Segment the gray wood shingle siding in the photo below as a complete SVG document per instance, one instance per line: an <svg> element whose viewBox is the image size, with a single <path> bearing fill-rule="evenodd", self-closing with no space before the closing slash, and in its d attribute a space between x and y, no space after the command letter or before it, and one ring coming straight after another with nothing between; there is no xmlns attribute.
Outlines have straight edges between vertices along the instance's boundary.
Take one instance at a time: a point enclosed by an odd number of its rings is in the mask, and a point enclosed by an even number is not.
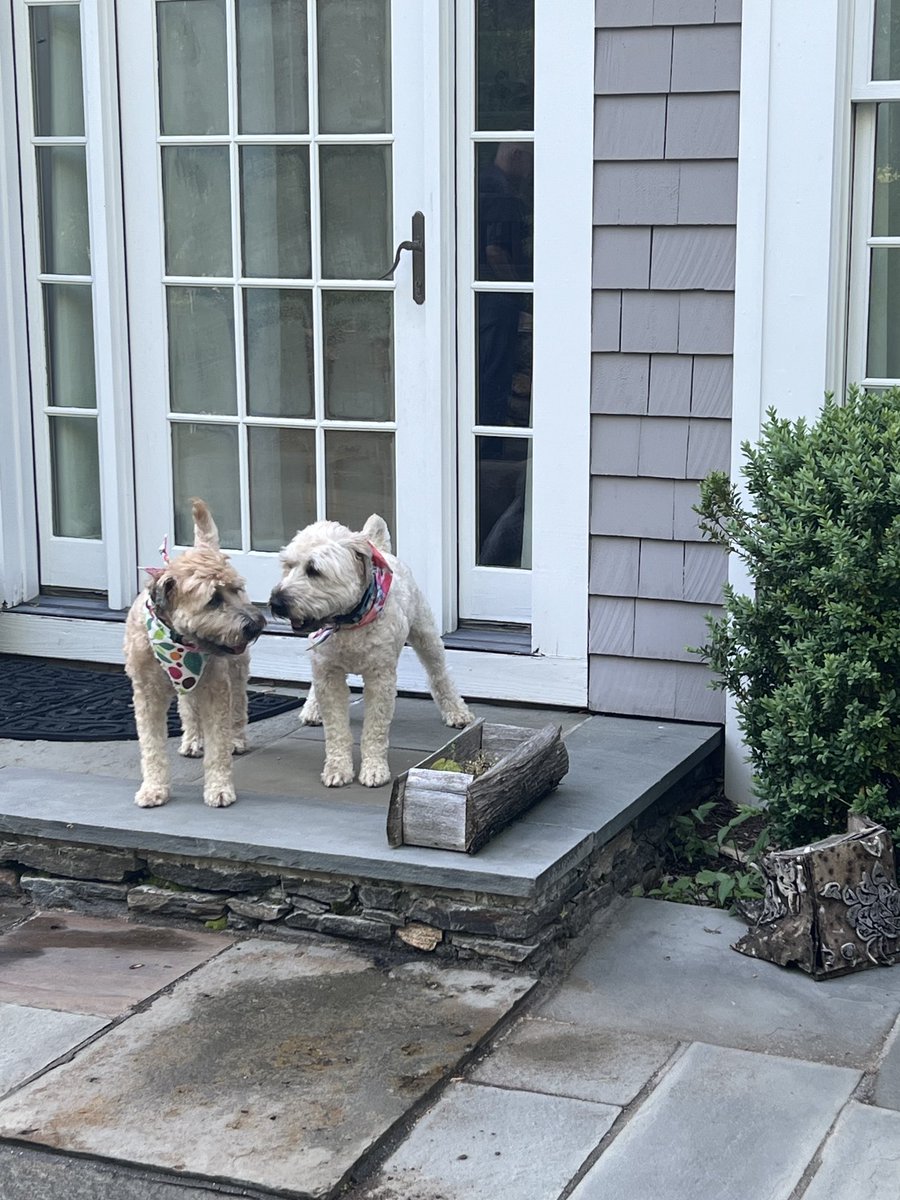
<svg viewBox="0 0 900 1200"><path fill-rule="evenodd" d="M723 695L708 688L709 672L686 648L706 640L705 613L716 610L727 571L725 552L701 539L693 509L700 480L713 468L729 468L740 62L740 0L596 0L592 385L590 603L590 704L597 711L709 721L724 719Z"/></svg>

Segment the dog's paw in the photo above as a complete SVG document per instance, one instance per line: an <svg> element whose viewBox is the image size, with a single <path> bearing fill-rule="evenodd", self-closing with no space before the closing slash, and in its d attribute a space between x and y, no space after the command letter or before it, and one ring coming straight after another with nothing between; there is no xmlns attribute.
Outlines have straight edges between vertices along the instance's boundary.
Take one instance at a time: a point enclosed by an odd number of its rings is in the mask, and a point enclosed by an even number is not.
<svg viewBox="0 0 900 1200"><path fill-rule="evenodd" d="M167 803L170 798L170 789L165 786L143 784L135 795L134 803L141 807L158 807Z"/></svg>
<svg viewBox="0 0 900 1200"><path fill-rule="evenodd" d="M248 749L248 744L246 736L243 733L238 735L234 735L232 745L232 754L239 755L246 753Z"/></svg>
<svg viewBox="0 0 900 1200"><path fill-rule="evenodd" d="M353 781L354 775L352 763L338 761L334 762L326 761L321 777L323 784L327 787L339 787L347 785Z"/></svg>
<svg viewBox="0 0 900 1200"><path fill-rule="evenodd" d="M389 766L386 760L369 760L362 763L358 778L360 783L367 787L380 787L391 781L391 774Z"/></svg>
<svg viewBox="0 0 900 1200"><path fill-rule="evenodd" d="M303 725L318 726L322 724L322 720L319 707L314 699L306 701L299 714L299 723Z"/></svg>
<svg viewBox="0 0 900 1200"><path fill-rule="evenodd" d="M201 735L189 735L185 733L182 737L179 749L179 754L186 757L193 758L198 758L203 756L203 741Z"/></svg>
<svg viewBox="0 0 900 1200"><path fill-rule="evenodd" d="M475 717L465 704L460 703L443 710L441 715L445 724L452 728L463 728L474 721Z"/></svg>
<svg viewBox="0 0 900 1200"><path fill-rule="evenodd" d="M204 788L204 803L208 806L216 808L222 808L232 805L236 800L236 794L233 786L229 785Z"/></svg>

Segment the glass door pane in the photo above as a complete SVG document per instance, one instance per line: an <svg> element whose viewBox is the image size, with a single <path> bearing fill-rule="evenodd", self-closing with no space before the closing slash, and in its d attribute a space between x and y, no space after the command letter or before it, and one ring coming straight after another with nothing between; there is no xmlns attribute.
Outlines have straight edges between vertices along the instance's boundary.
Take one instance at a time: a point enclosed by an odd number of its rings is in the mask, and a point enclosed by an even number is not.
<svg viewBox="0 0 900 1200"><path fill-rule="evenodd" d="M460 52L473 85L460 106L457 132L458 206L463 215L459 250L460 280L460 565L459 612L462 619L521 622L530 620L533 294L534 56L534 0L468 0L460 6Z"/></svg>
<svg viewBox="0 0 900 1200"><path fill-rule="evenodd" d="M75 3L13 6L22 78L19 90L22 165L26 221L26 267L32 375L38 520L40 535L40 579L41 585L102 590L106 585L98 437L97 380L94 357L94 296L88 182L88 140L85 119L81 4Z"/></svg>
<svg viewBox="0 0 900 1200"><path fill-rule="evenodd" d="M395 283L379 279L390 264L394 240L393 197L394 147L391 107L392 25L389 0L155 0L158 89L155 135L161 183L165 260L159 277L166 296L167 409L174 531L178 545L191 539L189 499L197 494L209 501L225 544L261 599L267 597L278 567L264 559L287 542L299 526L326 516L360 525L375 508L393 525L395 516ZM204 39L209 47L202 65L195 56Z"/></svg>

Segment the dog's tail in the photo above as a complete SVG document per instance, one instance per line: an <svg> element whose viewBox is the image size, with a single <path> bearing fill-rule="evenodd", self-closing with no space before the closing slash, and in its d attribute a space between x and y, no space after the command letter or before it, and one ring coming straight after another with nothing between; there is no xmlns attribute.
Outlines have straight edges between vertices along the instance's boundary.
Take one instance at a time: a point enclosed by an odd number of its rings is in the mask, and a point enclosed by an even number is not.
<svg viewBox="0 0 900 1200"><path fill-rule="evenodd" d="M371 514L367 520L362 530L362 535L380 551L384 553L392 553L391 536L386 523L378 514Z"/></svg>
<svg viewBox="0 0 900 1200"><path fill-rule="evenodd" d="M192 513L194 524L194 547L219 550L219 533L209 509L204 501L195 497L191 502Z"/></svg>

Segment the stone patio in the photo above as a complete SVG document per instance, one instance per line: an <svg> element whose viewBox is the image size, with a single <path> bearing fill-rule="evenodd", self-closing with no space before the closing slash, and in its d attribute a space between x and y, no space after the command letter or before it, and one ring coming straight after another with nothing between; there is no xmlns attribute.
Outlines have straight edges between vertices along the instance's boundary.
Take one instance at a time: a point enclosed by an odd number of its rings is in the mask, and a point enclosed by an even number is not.
<svg viewBox="0 0 900 1200"><path fill-rule="evenodd" d="M250 751L234 763L239 803L220 811L202 805L202 761L179 758L172 741L173 800L161 809L139 809L132 801L139 770L137 743L52 743L0 741L0 863L39 908L74 907L100 914L130 912L284 936L300 929L408 947L454 958L486 957L511 964L540 961L612 897L649 878L656 868L668 810L691 801L717 775L721 732L717 727L596 716L565 711L478 705L475 712L489 721L538 727L551 722L563 726L571 770L557 790L504 830L476 855L412 847L389 849L385 831L389 789L325 789L319 778L323 754L321 729L298 728L296 712L250 725ZM391 764L397 775L451 737L430 701L401 698L393 727ZM357 744L364 703L357 697L351 709Z"/></svg>

